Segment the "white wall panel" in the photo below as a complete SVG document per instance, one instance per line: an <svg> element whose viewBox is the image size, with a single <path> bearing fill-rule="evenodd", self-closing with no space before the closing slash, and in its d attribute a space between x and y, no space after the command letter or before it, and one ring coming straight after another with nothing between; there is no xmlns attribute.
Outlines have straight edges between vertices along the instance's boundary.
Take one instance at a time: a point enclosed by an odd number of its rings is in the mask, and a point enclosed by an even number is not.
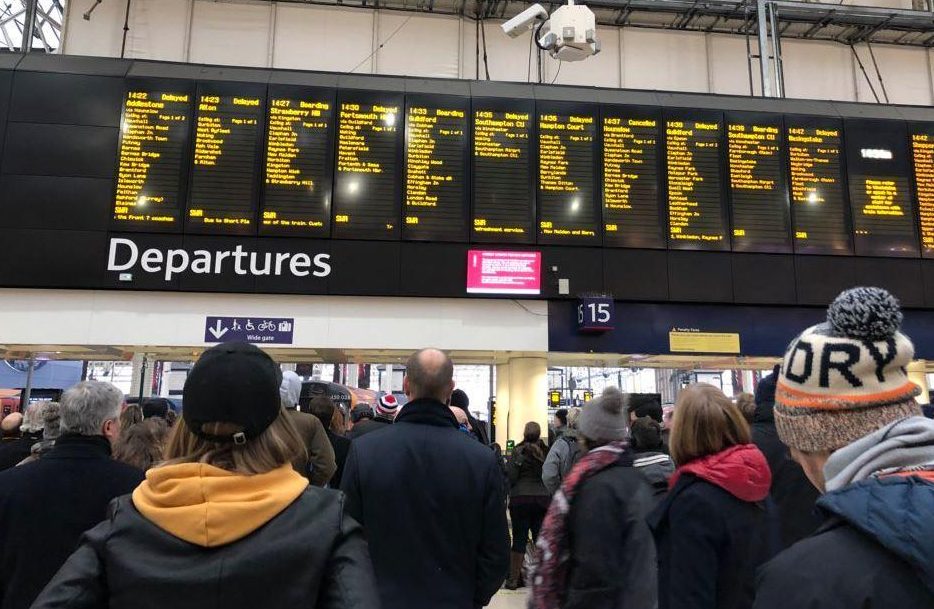
<svg viewBox="0 0 934 609"><path fill-rule="evenodd" d="M559 63L548 56L545 59L545 82L559 84L619 88L620 84L620 37L618 28L602 28L598 29L598 37L602 46L601 52L580 62L564 62L558 71Z"/></svg>
<svg viewBox="0 0 934 609"><path fill-rule="evenodd" d="M811 99L855 101L855 86L852 55L849 47L837 43L799 40L783 40L782 47L783 65L786 97L806 98Z"/></svg>
<svg viewBox="0 0 934 609"><path fill-rule="evenodd" d="M252 3L196 1L193 13L190 47L190 62L199 63L261 67L268 67L270 46L269 41L273 4L264 2Z"/></svg>
<svg viewBox="0 0 934 609"><path fill-rule="evenodd" d="M628 88L708 92L708 75L706 43L704 34L628 28L622 31L623 87Z"/></svg>
<svg viewBox="0 0 934 609"><path fill-rule="evenodd" d="M115 2L105 2L96 8L90 20L84 20L82 16L86 8L75 1L68 3L66 13L65 39L63 43L63 53L75 55L83 55L109 57L119 57L122 41L122 28L125 12L125 3Z"/></svg>
<svg viewBox="0 0 934 609"><path fill-rule="evenodd" d="M273 29L273 3L251 1L167 0L136 0L133 5L127 57L183 61L201 63L274 67L348 72L363 61L356 71L429 76L476 78L476 22L441 16L415 15L377 54L374 61L365 61L374 50L374 36L384 42L409 15L405 13L283 3L275 5L275 25ZM564 64L559 75L556 63L546 58L546 83L558 75L557 84L748 94L745 41L743 37L633 28L600 28L604 48L601 54L584 62ZM874 101L848 47L835 43L787 39L783 41L786 96L856 101ZM875 49L892 103L930 104L932 100L932 68L924 50L877 45ZM64 53L107 56L119 56L125 3L106 1L97 8L90 21L83 21L81 6L69 5ZM526 82L529 78L529 34L513 40L502 32L499 21L484 23L490 74L492 80ZM858 49L872 78L875 74L865 47ZM758 62L753 62L754 92L759 95ZM191 33L188 37L188 2L194 2ZM908 0L878 0L894 5ZM480 79L486 78L481 62ZM271 31L276 36L270 46Z"/></svg>
<svg viewBox="0 0 934 609"><path fill-rule="evenodd" d="M548 351L547 303L540 301L523 302L528 311L508 300L483 300L411 298L380 298L270 295L200 294L106 291L0 289L0 342L11 344L111 345L132 346L203 346L205 315L295 318L294 346L308 348L380 348L416 349L429 345L444 349L522 351Z"/></svg>
<svg viewBox="0 0 934 609"><path fill-rule="evenodd" d="M376 13L370 10L319 7L280 3L277 7L274 56L274 67L281 68L347 72L357 67L355 73L368 73L372 72L371 61L366 58L371 55L373 43L373 23Z"/></svg>
<svg viewBox="0 0 934 609"><path fill-rule="evenodd" d="M502 30L499 22L485 22L486 44L490 76L490 80L525 82L529 82L530 37L527 35L516 38L509 38ZM534 53L531 59L531 80L535 81L535 73L536 67ZM481 79L485 79L484 68L482 63L483 51L481 47Z"/></svg>
<svg viewBox="0 0 934 609"><path fill-rule="evenodd" d="M452 17L436 16L422 16L398 12L380 11L378 19L378 44L386 43L376 54L377 73L414 76L457 78L459 74L460 36L460 20Z"/></svg>
<svg viewBox="0 0 934 609"><path fill-rule="evenodd" d="M927 49L873 45L872 50L876 58L890 103L928 105L932 103L931 84L927 53ZM883 102L885 98L868 50L864 45L857 45L856 49L862 60L876 93ZM861 70L857 67L858 100L875 103L875 98Z"/></svg>
<svg viewBox="0 0 934 609"><path fill-rule="evenodd" d="M749 61L747 63L747 50L745 37L739 36L717 35L708 35L707 43L708 55L708 66L712 93L739 95L761 95L761 85L759 59L751 60L753 89L750 93ZM750 49L753 55L758 53L758 40L753 36L750 40Z"/></svg>
<svg viewBox="0 0 934 609"><path fill-rule="evenodd" d="M128 37L128 57L156 60L173 61L182 61L186 59L188 29L193 0L136 0L131 6L131 22Z"/></svg>

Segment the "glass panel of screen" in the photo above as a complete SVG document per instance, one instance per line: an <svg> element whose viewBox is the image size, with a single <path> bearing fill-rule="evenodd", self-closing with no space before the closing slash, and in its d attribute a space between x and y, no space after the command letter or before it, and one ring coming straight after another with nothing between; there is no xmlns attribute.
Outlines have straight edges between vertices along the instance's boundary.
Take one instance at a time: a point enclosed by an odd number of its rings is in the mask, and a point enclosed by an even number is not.
<svg viewBox="0 0 934 609"><path fill-rule="evenodd" d="M112 227L130 231L513 244L540 244L723 251L934 258L934 124L897 121L541 101L205 82L187 87L148 81L129 84L123 104Z"/></svg>

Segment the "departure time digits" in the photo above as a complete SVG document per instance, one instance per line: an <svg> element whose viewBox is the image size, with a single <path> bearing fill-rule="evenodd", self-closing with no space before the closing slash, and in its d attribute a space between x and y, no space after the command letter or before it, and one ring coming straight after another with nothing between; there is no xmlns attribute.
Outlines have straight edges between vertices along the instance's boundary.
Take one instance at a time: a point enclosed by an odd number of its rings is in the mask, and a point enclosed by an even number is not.
<svg viewBox="0 0 934 609"><path fill-rule="evenodd" d="M187 136L190 117L191 95L176 92L133 90L128 93L124 104L118 155L117 185L112 216L117 223L130 225L171 226L180 218L179 195L182 166L188 140Z"/></svg>
<svg viewBox="0 0 934 609"><path fill-rule="evenodd" d="M543 113L539 115L539 198L540 212L539 233L543 242L567 243L578 242L592 242L597 236L597 219L593 203L595 118L591 115Z"/></svg>
<svg viewBox="0 0 934 609"><path fill-rule="evenodd" d="M605 244L659 247L664 244L660 228L657 187L658 173L657 163L658 121L654 119L603 116L603 186L604 240Z"/></svg>
<svg viewBox="0 0 934 609"><path fill-rule="evenodd" d="M285 233L295 232L310 235L327 235L330 210L330 181L328 159L328 134L332 120L333 107L331 102L323 99L306 99L272 98L269 103L265 166L264 203L261 220L264 232Z"/></svg>
<svg viewBox="0 0 934 609"><path fill-rule="evenodd" d="M465 232L464 166L467 123L467 113L464 109L414 106L409 107L407 117L405 200L405 237L412 239L462 239Z"/></svg>
<svg viewBox="0 0 934 609"><path fill-rule="evenodd" d="M400 106L392 103L365 103L356 101L340 103L338 127L337 158L337 171L334 199L334 228L335 236L379 239L399 235L399 204L397 198L397 186L396 148L398 140L398 124L401 119Z"/></svg>
<svg viewBox="0 0 934 609"><path fill-rule="evenodd" d="M223 227L240 227L239 233L252 226L254 215L253 197L256 172L256 150L261 134L262 100L257 97L234 95L200 94L196 124L191 193L188 212L188 225L204 227L210 232L223 232Z"/></svg>
<svg viewBox="0 0 934 609"><path fill-rule="evenodd" d="M915 182L919 207L921 238L922 249L925 257L934 257L934 136L926 133L916 133L911 135Z"/></svg>
<svg viewBox="0 0 934 609"><path fill-rule="evenodd" d="M476 239L508 242L530 242L533 221L530 176L529 144L531 115L527 112L496 111L483 109L475 112L473 132L474 138L474 215L472 231Z"/></svg>
<svg viewBox="0 0 934 609"><path fill-rule="evenodd" d="M734 251L790 252L792 248L790 236L790 217L786 195L783 188L781 153L781 131L779 123L729 123L727 130L729 173L732 202Z"/></svg>
<svg viewBox="0 0 934 609"><path fill-rule="evenodd" d="M666 127L667 140L666 145L669 222L672 247L681 248L708 247L712 249L725 249L726 232L723 220L720 181L719 141L721 128L720 123L715 121L694 121L668 120ZM679 242L695 242L695 245L679 245Z"/></svg>

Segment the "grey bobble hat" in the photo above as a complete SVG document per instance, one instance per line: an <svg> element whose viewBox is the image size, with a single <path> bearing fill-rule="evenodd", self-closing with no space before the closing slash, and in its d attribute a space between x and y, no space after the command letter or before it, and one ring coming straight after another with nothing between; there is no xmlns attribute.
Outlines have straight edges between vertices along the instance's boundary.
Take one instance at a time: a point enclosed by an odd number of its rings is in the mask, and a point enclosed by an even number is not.
<svg viewBox="0 0 934 609"><path fill-rule="evenodd" d="M603 393L583 406L578 423L580 434L591 441L618 441L625 440L628 436L628 420L626 404L626 397L618 388L610 386L605 389Z"/></svg>

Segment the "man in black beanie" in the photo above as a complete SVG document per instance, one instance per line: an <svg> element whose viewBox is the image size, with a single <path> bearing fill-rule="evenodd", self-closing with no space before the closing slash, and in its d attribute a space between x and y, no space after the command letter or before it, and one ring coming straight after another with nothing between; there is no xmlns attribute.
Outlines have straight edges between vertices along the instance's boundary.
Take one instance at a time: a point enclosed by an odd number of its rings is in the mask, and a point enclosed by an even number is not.
<svg viewBox="0 0 934 609"><path fill-rule="evenodd" d="M758 384L755 392L756 408L752 428L752 441L766 457L772 474L771 496L776 503L779 513L782 548L786 548L812 534L821 523L815 511L815 504L820 494L809 481L801 467L791 457L789 449L780 439L777 432L773 412L779 366L776 365L772 373L763 378Z"/></svg>
<svg viewBox="0 0 934 609"><path fill-rule="evenodd" d="M471 413L469 409L470 400L466 392L458 388L453 391L451 396L449 405L463 410L467 417L471 429L479 441L485 445L489 446L490 442L486 425L475 418Z"/></svg>

